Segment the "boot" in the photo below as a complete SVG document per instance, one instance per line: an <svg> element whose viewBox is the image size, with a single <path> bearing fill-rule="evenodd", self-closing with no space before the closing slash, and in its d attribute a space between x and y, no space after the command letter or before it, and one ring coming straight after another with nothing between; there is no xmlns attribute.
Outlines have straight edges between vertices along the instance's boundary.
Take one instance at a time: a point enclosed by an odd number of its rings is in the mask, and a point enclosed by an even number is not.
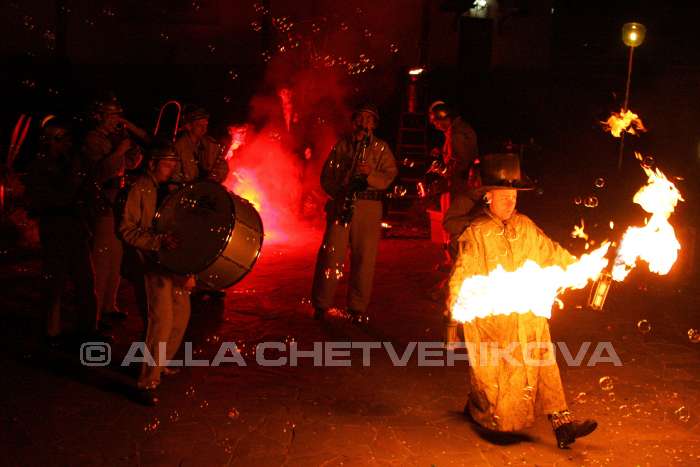
<svg viewBox="0 0 700 467"><path fill-rule="evenodd" d="M588 419L583 421L574 420L568 410L556 412L548 416L553 428L557 440L557 444L560 449L566 449L569 445L574 443L577 438L586 436L594 431L597 427L597 421Z"/></svg>
<svg viewBox="0 0 700 467"><path fill-rule="evenodd" d="M347 314L349 317L351 323L357 325L365 325L368 323L369 319L367 315L360 311L352 309L348 309Z"/></svg>

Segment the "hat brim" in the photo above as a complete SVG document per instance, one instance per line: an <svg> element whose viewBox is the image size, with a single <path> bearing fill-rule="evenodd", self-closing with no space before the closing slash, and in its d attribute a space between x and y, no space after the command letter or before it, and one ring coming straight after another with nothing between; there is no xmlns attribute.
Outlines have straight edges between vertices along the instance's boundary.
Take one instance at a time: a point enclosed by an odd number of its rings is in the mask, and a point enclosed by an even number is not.
<svg viewBox="0 0 700 467"><path fill-rule="evenodd" d="M536 189L536 185L531 180L527 179L521 179L508 182L507 180L497 184L485 185L476 188L472 191L477 194L482 195L490 191L501 190L531 191Z"/></svg>

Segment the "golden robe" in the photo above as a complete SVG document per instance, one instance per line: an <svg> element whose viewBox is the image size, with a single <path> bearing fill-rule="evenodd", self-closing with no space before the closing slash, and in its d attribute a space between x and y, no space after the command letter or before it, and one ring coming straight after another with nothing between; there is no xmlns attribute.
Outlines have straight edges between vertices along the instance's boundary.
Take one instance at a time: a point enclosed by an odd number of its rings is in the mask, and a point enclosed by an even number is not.
<svg viewBox="0 0 700 467"><path fill-rule="evenodd" d="M470 390L468 405L472 418L484 427L498 431L515 431L532 425L537 407L547 414L567 409L559 371L553 351L547 319L529 312L504 315L493 315L464 323L464 333L470 360L469 372ZM459 254L449 281L450 291L448 306L451 311L464 280L475 275L487 275L499 265L507 271L514 271L530 259L543 267L555 265L565 267L574 262L576 258L550 239L527 217L516 212L508 221L502 222L485 209L460 236ZM502 358L498 351L509 354L510 358ZM525 354L529 342L531 347L529 356Z"/></svg>

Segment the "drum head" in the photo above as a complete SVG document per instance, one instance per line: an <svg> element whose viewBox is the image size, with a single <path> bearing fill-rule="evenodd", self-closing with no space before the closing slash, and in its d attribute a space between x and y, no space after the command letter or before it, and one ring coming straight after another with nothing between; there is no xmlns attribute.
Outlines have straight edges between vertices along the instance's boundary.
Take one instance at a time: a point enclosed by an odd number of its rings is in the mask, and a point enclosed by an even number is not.
<svg viewBox="0 0 700 467"><path fill-rule="evenodd" d="M163 250L158 252L158 262L173 272L181 274L195 274L202 271L214 262L227 245L234 221L233 205L227 190L217 183L204 181L185 186L165 199L158 210L154 220L155 231L159 233L172 233L179 239L180 245L176 249L167 251Z"/></svg>

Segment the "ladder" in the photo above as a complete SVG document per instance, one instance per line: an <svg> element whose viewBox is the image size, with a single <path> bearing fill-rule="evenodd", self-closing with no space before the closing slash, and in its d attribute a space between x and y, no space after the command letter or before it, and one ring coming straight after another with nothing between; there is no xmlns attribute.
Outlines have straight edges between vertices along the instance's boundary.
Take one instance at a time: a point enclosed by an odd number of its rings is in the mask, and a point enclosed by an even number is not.
<svg viewBox="0 0 700 467"><path fill-rule="evenodd" d="M427 122L425 113L402 112L400 116L396 149L396 157L399 168L399 174L394 184L400 192L406 189L405 196L393 196L392 208L399 210L408 208L415 200L419 198L417 184L430 166L430 159L428 151L427 130Z"/></svg>

